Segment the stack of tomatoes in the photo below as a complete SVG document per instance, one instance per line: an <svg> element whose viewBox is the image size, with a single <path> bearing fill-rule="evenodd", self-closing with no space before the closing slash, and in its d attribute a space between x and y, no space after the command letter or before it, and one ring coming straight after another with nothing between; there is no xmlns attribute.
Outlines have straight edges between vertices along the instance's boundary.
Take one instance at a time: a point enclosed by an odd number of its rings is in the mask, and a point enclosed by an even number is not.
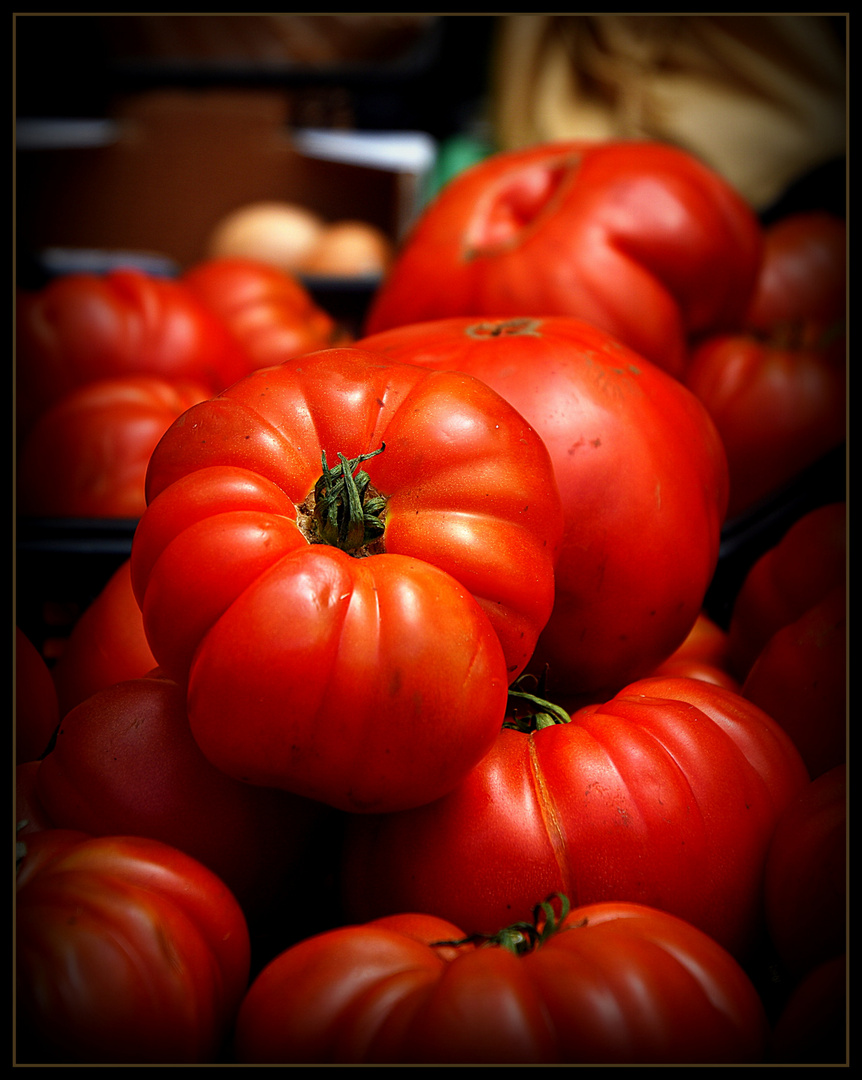
<svg viewBox="0 0 862 1080"><path fill-rule="evenodd" d="M495 156L457 177L427 209L374 299L363 339L290 351L249 318L269 354L183 409L148 455L144 502L129 558L78 624L52 671L19 640L18 723L18 1048L22 1063L221 1064L702 1064L837 1062L844 1053L845 603L843 504L816 508L753 566L726 627L704 611L729 506L744 509L728 428L691 375L718 338L753 333L771 247L755 215L727 185L697 161L667 146L566 144ZM794 458L790 476L764 471L757 497L774 493L803 466ZM832 346L805 346L805 362L841 368ZM218 271L204 266L186 276L204 297ZM790 314L811 328L822 310L808 318L803 297ZM844 437L834 425L814 456Z"/></svg>
<svg viewBox="0 0 862 1080"><path fill-rule="evenodd" d="M162 434L183 411L271 360L332 344L341 334L334 320L320 308L297 278L252 261L235 259L210 260L193 267L178 280L134 266L110 268L105 274L82 272L60 275L40 289L20 289L16 299L16 420L18 507L21 513L44 517L137 519L145 507L144 480L148 458Z"/></svg>

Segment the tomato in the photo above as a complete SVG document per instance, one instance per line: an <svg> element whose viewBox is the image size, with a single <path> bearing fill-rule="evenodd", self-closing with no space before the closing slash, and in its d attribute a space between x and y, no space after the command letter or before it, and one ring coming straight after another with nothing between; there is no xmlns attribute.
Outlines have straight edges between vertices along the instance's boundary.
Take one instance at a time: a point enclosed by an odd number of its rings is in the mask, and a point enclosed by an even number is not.
<svg viewBox="0 0 862 1080"><path fill-rule="evenodd" d="M776 720L789 735L800 752L811 776L815 777L846 761L848 733L847 695L847 594L844 586L838 586L797 620L777 630L755 661L743 684L742 693Z"/></svg>
<svg viewBox="0 0 862 1080"><path fill-rule="evenodd" d="M253 981L237 1020L236 1055L241 1064L460 1064L465 1065L723 1063L761 1061L768 1027L757 992L736 962L712 940L681 920L639 905L612 903L556 912L550 902L532 925L511 927L482 942L467 941L457 926L427 915L405 914L338 929L307 939L276 957Z"/></svg>
<svg viewBox="0 0 862 1080"><path fill-rule="evenodd" d="M42 655L24 631L16 626L14 647L15 699L15 715L14 730L16 763L23 763L39 758L46 750L55 732L60 719L58 696L51 672Z"/></svg>
<svg viewBox="0 0 862 1080"><path fill-rule="evenodd" d="M33 786L35 797L54 825L98 835L133 835L150 837L183 850L214 871L246 907L268 907L273 890L282 889L321 814L321 808L280 791L243 784L213 767L202 754L190 733L183 688L167 678L154 676L128 680L98 691L68 713L62 721L54 748L42 761Z"/></svg>
<svg viewBox="0 0 862 1080"><path fill-rule="evenodd" d="M458 373L429 372L356 349L324 350L252 374L221 395L188 411L165 435L151 459L148 479L149 505L132 543L132 580L154 656L169 675L188 683L191 728L209 760L240 780L280 787L350 810L382 812L435 798L453 787L492 745L505 711L507 685L524 667L553 603L553 570L562 530L562 513L548 453L535 431L486 384Z"/></svg>
<svg viewBox="0 0 862 1080"><path fill-rule="evenodd" d="M248 929L242 911L223 883L199 863L173 848L147 839L116 837L88 838L72 831L54 830L29 835L17 878L16 905L17 1051L19 1062L79 1064L203 1064L215 1061L248 983L250 964Z"/></svg>
<svg viewBox="0 0 862 1080"><path fill-rule="evenodd" d="M768 933L785 968L798 978L812 970L820 964L846 952L847 932L847 798L846 765L839 765L814 779L799 792L780 816L765 861L765 907Z"/></svg>
<svg viewBox="0 0 862 1080"><path fill-rule="evenodd" d="M651 671L680 645L696 621L716 566L727 493L724 451L705 408L680 383L602 331L576 318L492 319L453 318L400 327L361 339L357 344L395 360L435 369L454 368L481 379L508 400L540 434L549 450L563 503L565 530L557 566L555 605L530 667L537 671L549 664L548 685L559 695L611 693Z"/></svg>
<svg viewBox="0 0 862 1080"><path fill-rule="evenodd" d="M774 332L777 327L798 328L810 342L836 323L843 323L846 311L847 264L846 222L833 214L819 209L792 213L774 222L765 230L763 260L757 283L744 323L747 328L764 332Z"/></svg>
<svg viewBox="0 0 862 1080"><path fill-rule="evenodd" d="M817 507L792 523L778 541L758 558L746 575L734 601L728 634L729 666L738 679L744 680L758 656L776 631L798 619L835 589L846 583L847 535L846 502L836 502Z"/></svg>
<svg viewBox="0 0 862 1080"><path fill-rule="evenodd" d="M250 369L276 364L296 355L333 345L344 335L331 316L315 303L311 295L298 278L271 265L253 259L224 257L209 259L193 266L184 273L182 282L230 328L250 358Z"/></svg>
<svg viewBox="0 0 862 1080"><path fill-rule="evenodd" d="M646 904L686 919L740 957L753 944L761 915L763 862L779 813L809 780L803 764L788 737L766 714L740 696L711 683L688 678L652 678L633 683L608 702L580 708L568 721L526 731L504 727L493 749L454 792L433 804L400 814L358 818L348 823L342 878L347 917L359 921L402 910L421 909L453 921L469 932L482 932L502 922L525 918L540 896L562 891L577 905L616 899Z"/></svg>
<svg viewBox="0 0 862 1080"><path fill-rule="evenodd" d="M211 396L205 383L173 381L146 375L128 375L81 384L48 408L35 421L20 450L17 469L19 513L44 517L139 518L145 508L145 479L149 459L156 444L173 421L194 404Z"/></svg>
<svg viewBox="0 0 862 1080"><path fill-rule="evenodd" d="M797 213L775 223L766 231L763 263L749 310L739 328L705 339L694 349L684 377L685 384L703 401L719 429L727 451L731 478L729 513L732 518L752 509L846 440L846 224L828 213Z"/></svg>
<svg viewBox="0 0 862 1080"><path fill-rule="evenodd" d="M145 676L158 666L144 634L142 615L131 586L130 562L127 558L113 573L98 594L75 622L59 656L51 670L62 716L95 692L116 683Z"/></svg>
<svg viewBox="0 0 862 1080"><path fill-rule="evenodd" d="M695 349L684 377L685 384L704 404L719 431L727 453L730 482L729 517L734 518L751 511L768 497L775 496L801 473L846 440L846 368L843 344L838 351L803 347L788 347L763 341L745 334L725 334L706 340Z"/></svg>
<svg viewBox="0 0 862 1080"><path fill-rule="evenodd" d="M849 1065L848 1024L848 976L846 955L841 955L824 962L801 980L786 1003L774 1026L770 1043L768 1062L790 1066L811 1065Z"/></svg>
<svg viewBox="0 0 862 1080"><path fill-rule="evenodd" d="M26 434L36 417L76 387L95 380L133 374L145 374L164 378L204 382L214 394L249 371L249 359L225 326L181 282L130 268L109 270L105 275L78 273L57 277L40 291L20 291L16 298L16 413L20 435Z"/></svg>
<svg viewBox="0 0 862 1080"><path fill-rule="evenodd" d="M721 177L692 156L667 144L635 140L543 144L491 155L452 179L419 218L372 302L366 325L368 335L405 324L458 315L500 317L568 315L579 317L616 336L640 354L678 377L683 371L689 337L738 326L747 309L759 269L763 241L762 230L751 208Z"/></svg>

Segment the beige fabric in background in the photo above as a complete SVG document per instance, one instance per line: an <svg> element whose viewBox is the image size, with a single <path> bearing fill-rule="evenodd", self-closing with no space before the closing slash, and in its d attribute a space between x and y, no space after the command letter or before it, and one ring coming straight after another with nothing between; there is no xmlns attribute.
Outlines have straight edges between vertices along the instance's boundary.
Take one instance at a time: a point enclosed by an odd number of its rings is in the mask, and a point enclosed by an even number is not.
<svg viewBox="0 0 862 1080"><path fill-rule="evenodd" d="M792 181L822 163L846 153L846 55L830 15L502 15L492 59L490 118L494 139L500 149L512 149L547 141L588 138L648 138L662 140L689 150L723 174L758 210L773 202Z"/></svg>

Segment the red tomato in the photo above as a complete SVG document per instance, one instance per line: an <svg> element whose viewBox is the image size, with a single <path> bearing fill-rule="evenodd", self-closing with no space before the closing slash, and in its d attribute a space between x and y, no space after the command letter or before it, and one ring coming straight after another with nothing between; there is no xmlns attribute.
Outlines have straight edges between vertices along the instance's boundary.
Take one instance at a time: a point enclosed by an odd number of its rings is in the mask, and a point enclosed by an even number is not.
<svg viewBox="0 0 862 1080"><path fill-rule="evenodd" d="M728 634L704 612L701 612L685 641L663 662L652 671L651 675L695 677L714 682L736 692L741 692L741 686L728 669Z"/></svg>
<svg viewBox="0 0 862 1080"><path fill-rule="evenodd" d="M209 397L207 385L197 382L170 381L149 375L130 375L89 382L75 388L43 412L34 423L20 449L17 471L18 512L41 517L139 518L145 508L145 479L149 459L155 446L172 422L192 405Z"/></svg>
<svg viewBox="0 0 862 1080"><path fill-rule="evenodd" d="M637 681L605 704L580 708L567 723L555 723L532 732L503 729L493 750L453 793L429 806L398 814L350 820L342 875L347 917L358 921L416 907L448 919L474 933L527 915L539 897L560 891L578 905L617 899L646 904L685 918L738 956L752 945L761 911L763 862L779 813L809 780L798 753L777 724L741 696L702 680L656 678Z"/></svg>
<svg viewBox="0 0 862 1080"><path fill-rule="evenodd" d="M846 581L847 537L846 502L826 504L808 512L792 524L776 544L763 553L747 573L734 602L728 634L729 666L738 679L744 680L762 650L776 631L795 621Z"/></svg>
<svg viewBox="0 0 862 1080"><path fill-rule="evenodd" d="M647 358L678 377L683 371L688 337L739 325L748 307L761 259L762 230L751 208L721 177L690 155L674 147L645 141L553 143L495 154L457 175L427 208L408 237L372 303L365 331L372 334L395 326L451 316L495 317L568 315L579 317L610 333Z"/></svg>
<svg viewBox="0 0 862 1080"><path fill-rule="evenodd" d="M848 1022L848 977L846 956L842 955L826 961L803 978L796 987L779 1015L772 1032L768 1059L770 1064L794 1066L807 1065L849 1065Z"/></svg>
<svg viewBox="0 0 862 1080"><path fill-rule="evenodd" d="M136 835L158 840L183 850L217 873L247 909L268 907L275 888L282 890L306 844L322 808L280 791L243 784L214 768L203 755L190 733L183 688L165 678L151 677L127 680L97 692L68 713L61 724L55 747L42 761L33 786L36 799L55 827L76 829L95 835Z"/></svg>
<svg viewBox="0 0 862 1080"><path fill-rule="evenodd" d="M777 630L754 663L743 685L742 693L776 720L789 735L800 752L811 776L815 777L846 761L848 730L847 699L847 594L844 586L839 586L797 620Z"/></svg>
<svg viewBox="0 0 862 1080"><path fill-rule="evenodd" d="M15 676L15 719L14 730L16 763L28 762L39 758L46 750L54 734L60 719L58 696L50 669L38 649L22 630L16 626L14 650Z"/></svg>
<svg viewBox="0 0 862 1080"><path fill-rule="evenodd" d="M142 615L131 586L130 562L126 559L110 577L101 591L75 622L59 656L51 670L63 715L97 691L126 680L145 676L158 666L144 634Z"/></svg>
<svg viewBox="0 0 862 1080"><path fill-rule="evenodd" d="M458 369L481 379L508 400L540 434L549 450L563 503L565 531L557 566L555 605L531 666L537 671L549 664L549 684L557 695L612 693L634 679L645 676L680 645L696 620L716 566L728 488L723 448L704 408L680 383L603 332L575 318L484 320L454 318L401 327L364 338L356 345L421 367Z"/></svg>
<svg viewBox="0 0 862 1080"><path fill-rule="evenodd" d="M153 653L168 674L188 682L191 728L210 760L237 778L295 791L345 809L381 812L435 798L452 788L492 745L504 715L507 685L524 667L553 602L553 573L563 516L546 448L527 422L485 384L458 373L429 372L356 349L321 351L251 375L211 401L194 407L169 430L151 459L148 481L150 503L132 545L132 579Z"/></svg>
<svg viewBox="0 0 862 1080"><path fill-rule="evenodd" d="M765 907L768 932L781 961L794 976L800 977L824 962L845 953L847 926L847 801L846 766L839 765L818 777L801 790L780 816L765 861Z"/></svg>
<svg viewBox="0 0 862 1080"><path fill-rule="evenodd" d="M730 333L706 338L694 351L684 377L687 386L703 401L716 423L727 449L731 482L729 513L732 518L754 507L846 440L846 223L827 213L815 212L792 215L775 223L765 233L764 255L756 289L744 321Z"/></svg>
<svg viewBox="0 0 862 1080"><path fill-rule="evenodd" d="M550 903L532 926L514 926L485 942L470 942L456 926L431 916L410 914L337 929L303 941L274 959L255 979L239 1011L236 1040L237 1056L241 1064L502 1064L709 1064L762 1061L768 1031L762 1004L743 970L717 943L683 921L642 906L614 902L555 913Z"/></svg>
<svg viewBox="0 0 862 1080"><path fill-rule="evenodd" d="M59 830L29 835L17 882L16 911L17 1045L19 1063L202 1064L214 1062L230 1029L250 974L249 933L241 909L226 887L211 872L185 854L153 840L117 837L81 838L81 834Z"/></svg>
<svg viewBox="0 0 862 1080"><path fill-rule="evenodd" d="M726 449L730 476L729 518L737 517L776 493L846 439L846 367L843 343L837 351L770 344L742 332L709 338L695 349L684 377L685 385L702 401L716 425Z"/></svg>
<svg viewBox="0 0 862 1080"><path fill-rule="evenodd" d="M847 266L846 221L820 210L794 213L775 222L765 230L763 262L745 322L749 329L771 333L782 327L811 342L836 323L843 323L846 310Z"/></svg>
<svg viewBox="0 0 862 1080"><path fill-rule="evenodd" d="M336 344L344 335L331 316L314 302L311 295L299 279L275 267L252 259L224 257L209 259L190 268L183 276L182 282L229 327L250 357L252 369L279 363L291 357Z"/></svg>
<svg viewBox="0 0 862 1080"><path fill-rule="evenodd" d="M76 387L95 380L133 374L145 374L172 380L189 380L205 383L214 394L249 371L250 361L224 324L180 282L131 268L112 270L103 275L80 273L57 277L39 292L19 292L16 301L16 402L19 431L24 435L36 417Z"/></svg>

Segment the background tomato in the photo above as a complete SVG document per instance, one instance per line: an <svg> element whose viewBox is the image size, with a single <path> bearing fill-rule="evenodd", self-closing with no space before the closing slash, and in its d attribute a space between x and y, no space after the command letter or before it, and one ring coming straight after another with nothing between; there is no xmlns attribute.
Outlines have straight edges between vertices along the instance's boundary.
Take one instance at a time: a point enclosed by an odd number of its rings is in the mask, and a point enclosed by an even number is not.
<svg viewBox="0 0 862 1080"><path fill-rule="evenodd" d="M15 705L14 737L16 763L28 762L39 758L46 750L55 732L60 719L60 710L57 691L48 665L35 645L20 628L16 626L14 647Z"/></svg>
<svg viewBox="0 0 862 1080"><path fill-rule="evenodd" d="M703 406L679 382L602 331L576 318L451 319L400 327L361 339L357 344L395 360L434 369L457 369L483 380L506 399L539 433L549 450L563 504L565 534L556 567L554 608L530 665L538 673L548 664L547 691L563 697L612 693L628 682L648 674L682 643L697 618L716 566L727 493L726 462L718 436Z"/></svg>
<svg viewBox="0 0 862 1080"><path fill-rule="evenodd" d="M815 777L846 761L848 737L847 686L847 596L845 587L839 586L797 620L777 630L755 661L742 687L742 693L776 720L789 735L800 752L811 776Z"/></svg>
<svg viewBox="0 0 862 1080"><path fill-rule="evenodd" d="M846 222L828 213L817 211L793 214L775 221L765 232L764 255L751 305L739 326L722 335L705 337L693 350L683 381L703 401L718 427L727 450L731 482L729 516L751 512L762 500L776 495L803 472L846 441Z"/></svg>
<svg viewBox="0 0 862 1080"><path fill-rule="evenodd" d="M453 793L431 805L401 814L351 820L348 824L342 880L347 916L356 922L401 910L427 910L476 933L527 916L537 901L552 892L564 893L577 905L619 899L650 905L688 920L740 957L755 943L762 918L763 865L778 815L809 779L797 751L778 725L744 698L711 683L688 678L638 680L608 702L579 709L568 723L556 723L533 732L503 729L493 750Z"/></svg>
<svg viewBox="0 0 862 1080"><path fill-rule="evenodd" d="M765 229L763 261L745 321L746 328L771 334L781 327L786 331L796 328L796 338L811 343L837 323L842 324L846 313L847 267L846 221L822 209L791 213L773 222Z"/></svg>
<svg viewBox="0 0 862 1080"><path fill-rule="evenodd" d="M276 957L253 982L240 1010L237 1025L237 1056L241 1064L613 1064L758 1062L763 1057L767 1026L757 993L741 969L716 943L683 921L641 906L618 903L583 907L564 915L553 931L539 918L539 944L516 930L520 954L499 941L442 948L434 943L463 941L465 933L445 920L410 914L337 929L309 939Z"/></svg>
<svg viewBox="0 0 862 1080"><path fill-rule="evenodd" d="M156 444L174 420L194 404L210 396L206 384L188 381L170 381L152 376L135 375L96 380L77 387L44 411L35 421L20 449L17 464L17 495L18 513L40 517L139 518L145 508L145 479L149 459Z"/></svg>
<svg viewBox="0 0 862 1080"><path fill-rule="evenodd" d="M183 275L182 282L230 328L250 358L250 370L279 363L293 356L334 345L347 336L330 315L316 304L311 295L298 278L271 265L252 259L223 257L210 259L192 266Z"/></svg>
<svg viewBox="0 0 862 1080"><path fill-rule="evenodd" d="M216 873L240 900L246 912L268 912L292 882L292 876L322 814L322 808L282 792L240 783L213 767L202 754L189 731L184 689L170 680L156 676L119 682L92 695L64 716L54 748L42 761L34 782L34 796L55 827L77 829L93 835L134 835L159 840L188 853Z"/></svg>
<svg viewBox="0 0 862 1080"><path fill-rule="evenodd" d="M119 837L87 838L71 831L53 830L29 835L17 879L16 904L17 1060L24 1063L195 1064L214 1062L229 1031L249 978L249 940L244 916L228 889L208 870L182 852L151 840Z"/></svg>
<svg viewBox="0 0 862 1080"><path fill-rule="evenodd" d="M249 371L249 359L220 319L211 313L181 282L130 268L110 270L103 275L79 273L60 276L38 291L20 291L16 297L16 414L19 437L23 437L41 413L79 385L104 378L138 374L205 383L214 394Z"/></svg>
<svg viewBox="0 0 862 1080"><path fill-rule="evenodd" d="M636 140L544 144L492 155L453 178L418 219L372 303L365 330L369 335L396 326L452 316L520 317L577 316L614 335L650 361L678 376L683 372L689 337L738 326L747 309L761 259L763 232L751 208L723 179L692 156L667 144Z"/></svg>
<svg viewBox="0 0 862 1080"><path fill-rule="evenodd" d="M836 348L793 347L761 341L750 335L730 333L708 339L695 348L684 378L685 385L700 399L714 421L726 449L730 476L729 516L733 518L750 511L768 497L776 495L796 477L846 440L846 369L843 342Z"/></svg>
<svg viewBox="0 0 862 1080"><path fill-rule="evenodd" d="M845 585L847 565L847 522L845 502L835 502L816 507L791 523L772 546L762 553L744 576L733 604L728 631L728 661L732 672L743 682L754 662L775 632L798 619L827 596L835 588Z"/></svg>
<svg viewBox="0 0 862 1080"><path fill-rule="evenodd" d="M839 765L813 780L800 791L780 815L765 861L765 907L768 933L785 968L797 979L824 962L845 954L847 945L847 799L846 765Z"/></svg>
<svg viewBox="0 0 862 1080"><path fill-rule="evenodd" d="M97 691L126 680L145 676L158 666L144 634L142 615L131 586L130 562L126 558L111 575L101 590L76 620L51 671L62 716Z"/></svg>

